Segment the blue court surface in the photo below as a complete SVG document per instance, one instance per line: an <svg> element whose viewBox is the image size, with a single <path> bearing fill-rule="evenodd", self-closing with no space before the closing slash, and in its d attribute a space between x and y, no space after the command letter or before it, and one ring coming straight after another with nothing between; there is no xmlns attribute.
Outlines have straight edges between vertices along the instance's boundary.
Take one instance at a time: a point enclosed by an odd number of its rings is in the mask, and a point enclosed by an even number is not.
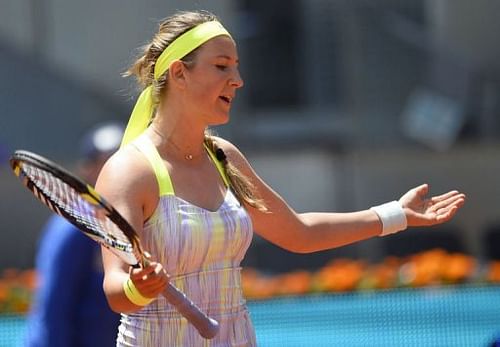
<svg viewBox="0 0 500 347"><path fill-rule="evenodd" d="M465 346L490 346L495 337L500 336L500 286L452 286L445 287L342 294L316 295L284 298L261 301L250 301L248 304L255 327L259 346L282 346L287 347L312 346L316 347L327 346L433 346ZM0 320L0 347L13 347L22 346L22 338L25 328L25 319L21 316L3 316Z"/></svg>

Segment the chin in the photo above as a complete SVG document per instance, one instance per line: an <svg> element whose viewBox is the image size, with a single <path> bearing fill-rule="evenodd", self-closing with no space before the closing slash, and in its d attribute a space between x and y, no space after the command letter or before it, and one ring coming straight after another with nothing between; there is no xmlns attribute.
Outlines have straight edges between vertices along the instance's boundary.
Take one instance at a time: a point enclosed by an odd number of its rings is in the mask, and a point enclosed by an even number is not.
<svg viewBox="0 0 500 347"><path fill-rule="evenodd" d="M230 118L229 114L225 114L227 115L220 116L215 119L212 119L212 121L210 123L211 126L222 125L226 124L229 122Z"/></svg>

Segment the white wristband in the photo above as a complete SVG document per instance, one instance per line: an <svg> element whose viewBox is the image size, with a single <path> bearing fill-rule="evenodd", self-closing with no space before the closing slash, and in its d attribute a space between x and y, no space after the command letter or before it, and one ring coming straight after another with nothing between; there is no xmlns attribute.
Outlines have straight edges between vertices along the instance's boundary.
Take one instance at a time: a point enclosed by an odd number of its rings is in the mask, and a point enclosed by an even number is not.
<svg viewBox="0 0 500 347"><path fill-rule="evenodd" d="M369 208L376 213L382 222L383 230L380 236L384 236L395 233L399 231L405 230L407 227L407 221L406 216L403 209L401 205L398 201L393 201Z"/></svg>

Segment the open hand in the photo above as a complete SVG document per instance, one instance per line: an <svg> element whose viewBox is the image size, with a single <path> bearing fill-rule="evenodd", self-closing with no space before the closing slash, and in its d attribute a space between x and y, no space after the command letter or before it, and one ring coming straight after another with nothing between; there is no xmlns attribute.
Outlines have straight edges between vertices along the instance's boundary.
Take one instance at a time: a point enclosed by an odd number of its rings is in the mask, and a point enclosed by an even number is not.
<svg viewBox="0 0 500 347"><path fill-rule="evenodd" d="M462 207L465 201L465 195L455 190L446 193L438 196L428 197L429 185L424 184L412 189L402 196L399 200L406 214L408 226L429 226L443 223L449 220L453 217L460 207Z"/></svg>

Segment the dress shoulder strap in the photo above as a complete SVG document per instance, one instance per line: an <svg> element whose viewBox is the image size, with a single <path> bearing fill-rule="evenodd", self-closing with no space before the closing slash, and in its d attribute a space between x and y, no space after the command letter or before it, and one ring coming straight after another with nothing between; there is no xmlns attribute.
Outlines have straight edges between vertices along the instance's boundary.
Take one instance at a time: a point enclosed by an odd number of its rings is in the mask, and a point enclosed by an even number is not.
<svg viewBox="0 0 500 347"><path fill-rule="evenodd" d="M159 187L159 196L170 195L175 195L172 183L167 169L163 161L156 148L149 138L145 136L141 136L132 142L145 156L148 160L156 176Z"/></svg>

